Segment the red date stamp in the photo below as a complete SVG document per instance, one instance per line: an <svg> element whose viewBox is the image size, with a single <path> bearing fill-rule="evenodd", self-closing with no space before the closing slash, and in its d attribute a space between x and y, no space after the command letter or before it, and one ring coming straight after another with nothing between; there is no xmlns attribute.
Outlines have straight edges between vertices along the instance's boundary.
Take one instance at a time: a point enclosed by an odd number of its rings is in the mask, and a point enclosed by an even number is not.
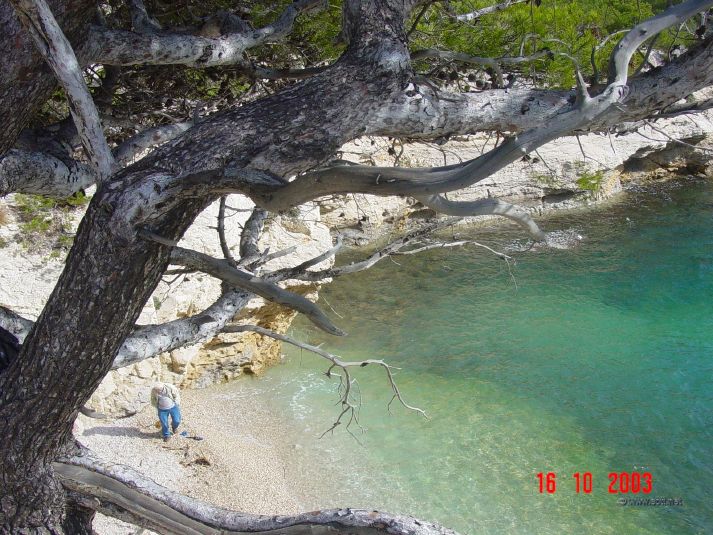
<svg viewBox="0 0 713 535"><path fill-rule="evenodd" d="M607 490L609 494L650 494L653 489L653 475L649 472L610 472L608 475L609 484ZM575 472L572 476L575 493L579 493L590 494L594 487L594 479L591 472ZM557 474L554 472L541 472L537 474L539 493L554 494L557 490Z"/></svg>
<svg viewBox="0 0 713 535"><path fill-rule="evenodd" d="M636 494L642 492L645 494L650 494L653 487L653 478L651 473L647 472L642 473L636 472L621 472L619 473L613 472L608 474L609 482L608 492L611 494L624 493L631 493Z"/></svg>

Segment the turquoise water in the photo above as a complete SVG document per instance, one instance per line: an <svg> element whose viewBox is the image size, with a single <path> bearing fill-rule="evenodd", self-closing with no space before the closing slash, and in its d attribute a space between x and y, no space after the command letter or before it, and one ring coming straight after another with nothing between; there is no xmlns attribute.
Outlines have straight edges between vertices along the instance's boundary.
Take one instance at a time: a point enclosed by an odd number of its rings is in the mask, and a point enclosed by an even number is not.
<svg viewBox="0 0 713 535"><path fill-rule="evenodd" d="M321 304L349 335L341 340L321 334L304 321L296 322L292 335L350 359L381 358L398 367L397 382L407 401L428 411L428 420L394 405L388 413L389 388L381 371L370 367L356 371L362 398L360 421L366 432L352 425L356 439L342 429L319 439L338 413L334 381L322 375L326 367L317 356L286 348L290 358L254 384L286 420L285 439L295 451L293 471L314 481L310 506L360 506L413 514L467 533L643 533L666 534L713 533L713 182L687 181L662 189L629 191L622 202L606 208L559 215L544 222L546 230L571 229L585 237L577 248L510 252L516 262L511 275L505 262L477 248L440 250L383 262L370 271L336 281L322 291ZM651 472L654 490L648 497L683 499L683 507L623 507L616 500L645 494L608 494L609 472ZM502 250L514 249L526 241L517 230L472 230L458 231ZM537 472L557 473L556 493L538 493ZM592 494L575 493L574 472L593 473Z"/></svg>

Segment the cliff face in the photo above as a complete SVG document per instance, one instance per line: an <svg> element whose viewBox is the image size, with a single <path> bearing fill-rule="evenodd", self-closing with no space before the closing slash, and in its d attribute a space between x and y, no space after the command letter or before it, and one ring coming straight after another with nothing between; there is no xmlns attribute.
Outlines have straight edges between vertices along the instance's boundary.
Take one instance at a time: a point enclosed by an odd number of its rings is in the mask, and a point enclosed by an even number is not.
<svg viewBox="0 0 713 535"><path fill-rule="evenodd" d="M492 196L523 206L537 217L549 211L591 205L619 193L626 182L676 178L681 175L711 175L713 134L713 112L705 112L698 115L661 119L630 134L617 136L592 134L561 138L552 142L470 188L447 194L450 200L471 200ZM406 198L379 198L367 195L349 195L321 202L322 220L333 230L345 233L355 245L364 245L393 225L404 226L411 220L432 217L435 213ZM347 160L378 165L400 165L404 167L447 165L478 157L501 141L495 134L450 139L446 144L412 144L403 146L385 139L361 139L342 147L342 157Z"/></svg>
<svg viewBox="0 0 713 535"><path fill-rule="evenodd" d="M469 189L449 195L452 200L470 200L493 195L524 206L539 216L552 209L570 208L594 203L618 193L626 181L665 179L682 174L711 174L713 139L707 136L713 129L713 113L665 120L625 136L588 135L557 140ZM257 374L281 359L280 343L253 333L220 335L202 344L183 348L110 373L88 403L94 410L118 416L135 413L147 402L150 385L158 379L191 389L234 379L245 373ZM409 199L354 195L310 204L290 216L276 216L267 222L260 247L274 252L296 245L296 251L272 262L271 268L295 265L332 247L331 233L340 233L356 245L363 245L435 214ZM28 227L21 225L17 198L0 199L0 303L28 317L36 318L62 269L62 258L48 256L47 250L36 250L21 237ZM401 146L384 139L360 139L342 148L342 158L379 165L437 166L474 158L500 141L495 135L452 139L445 145L421 144ZM194 274L172 278L167 276L144 308L140 323L160 323L199 312L216 299L220 290L219 283L206 275ZM181 244L215 256L222 256L215 229L218 206L213 205L199 217ZM295 313L257 298L237 318L280 332L286 332ZM241 227L253 207L242 197L232 195L227 204L239 210L226 219L226 233L231 245L238 244ZM318 288L312 284L290 288L316 300ZM71 230L73 221L64 221L62 226Z"/></svg>
<svg viewBox="0 0 713 535"><path fill-rule="evenodd" d="M244 373L256 374L281 359L280 343L253 333L223 334L197 345L182 348L109 373L87 404L96 411L118 416L133 414L148 403L150 386L157 381L169 382L184 388L197 388L234 379ZM22 237L29 232L18 198L11 197L3 201L4 224L0 225L0 303L29 318L36 318L61 272L63 257ZM311 203L290 216L277 216L266 221L260 244L261 249L275 252L295 246L295 251L268 263L267 268L274 269L295 265L312 258L333 246L329 227L320 222L319 208ZM180 276L166 276L146 305L139 320L140 324L156 324L191 315L206 308L220 295L220 282L206 275L198 273ZM217 203L201 214L182 241L182 245L218 257L223 257L215 229L218 209ZM291 311L255 297L240 313L238 318L278 332L285 332L296 314ZM226 204L233 208L225 220L227 241L237 248L242 227L253 207L242 196L231 196ZM314 300L317 296L317 287L312 284L288 287ZM74 221L64 221L69 230L81 216L81 210L74 214Z"/></svg>

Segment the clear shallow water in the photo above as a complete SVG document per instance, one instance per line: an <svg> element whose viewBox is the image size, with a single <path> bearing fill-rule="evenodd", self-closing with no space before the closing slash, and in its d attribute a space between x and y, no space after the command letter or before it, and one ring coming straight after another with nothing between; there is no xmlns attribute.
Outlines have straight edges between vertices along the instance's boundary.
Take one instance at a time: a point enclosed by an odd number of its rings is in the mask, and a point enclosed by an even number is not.
<svg viewBox="0 0 713 535"><path fill-rule="evenodd" d="M264 398L286 419L286 440L294 450L294 472L315 482L309 506L360 506L413 514L467 533L643 533L674 534L713 533L713 182L689 182L660 191L630 191L624 202L605 209L557 216L544 222L545 229L574 229L585 237L577 249L515 252L514 283L505 263L478 248L452 249L385 261L364 273L339 280L322 291L322 305L343 315L334 319L351 334L340 340L317 332L306 322L298 320L292 334L350 359L381 358L401 368L396 379L407 401L428 411L429 421L392 404L392 415L386 409L391 394L382 372L370 367L357 371L363 402L360 419L367 432L352 428L359 442L342 430L318 439L337 415L335 382L322 375L326 367L318 357L287 348L288 360L248 387ZM609 472L649 471L655 480L651 497L683 498L684 507L623 507L607 492ZM524 241L519 231L466 230L480 241L501 249ZM538 493L537 472L556 471L559 486L553 495ZM573 472L593 473L592 494L575 494Z"/></svg>

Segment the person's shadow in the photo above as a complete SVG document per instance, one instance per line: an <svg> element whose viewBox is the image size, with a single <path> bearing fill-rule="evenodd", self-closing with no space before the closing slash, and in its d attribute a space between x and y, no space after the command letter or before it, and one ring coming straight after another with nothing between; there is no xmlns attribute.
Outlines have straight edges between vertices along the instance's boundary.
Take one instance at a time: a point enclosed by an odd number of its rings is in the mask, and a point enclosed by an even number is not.
<svg viewBox="0 0 713 535"><path fill-rule="evenodd" d="M87 436L98 435L104 435L118 437L134 437L146 439L154 439L162 437L160 431L146 432L131 426L98 426L84 431L83 435Z"/></svg>

